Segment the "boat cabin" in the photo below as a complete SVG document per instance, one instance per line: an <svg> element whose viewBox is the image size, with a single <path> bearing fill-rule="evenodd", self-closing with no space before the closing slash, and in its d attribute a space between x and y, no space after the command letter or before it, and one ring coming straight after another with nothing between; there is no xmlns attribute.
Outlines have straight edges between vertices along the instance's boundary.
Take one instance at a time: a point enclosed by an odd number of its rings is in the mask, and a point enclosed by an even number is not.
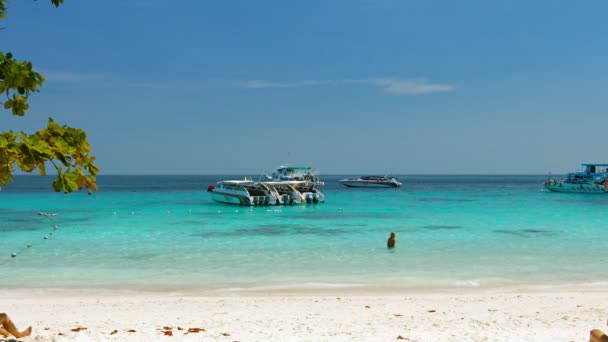
<svg viewBox="0 0 608 342"><path fill-rule="evenodd" d="M300 167L284 166L280 166L277 171L273 173L272 178L274 180L285 181L285 180L308 181L315 180L315 173L311 167Z"/></svg>
<svg viewBox="0 0 608 342"><path fill-rule="evenodd" d="M390 177L386 176L373 175L370 175L366 176L361 176L360 179L365 180L375 180L382 181L390 179Z"/></svg>
<svg viewBox="0 0 608 342"><path fill-rule="evenodd" d="M581 165L584 167L584 171L580 172L569 173L566 181L572 183L584 183L601 181L605 180L608 176L608 164L601 164L587 163Z"/></svg>
<svg viewBox="0 0 608 342"><path fill-rule="evenodd" d="M218 183L218 189L235 190L242 190L244 186L250 185L254 185L254 181L245 180L241 181L233 180L229 180L227 181L222 181Z"/></svg>

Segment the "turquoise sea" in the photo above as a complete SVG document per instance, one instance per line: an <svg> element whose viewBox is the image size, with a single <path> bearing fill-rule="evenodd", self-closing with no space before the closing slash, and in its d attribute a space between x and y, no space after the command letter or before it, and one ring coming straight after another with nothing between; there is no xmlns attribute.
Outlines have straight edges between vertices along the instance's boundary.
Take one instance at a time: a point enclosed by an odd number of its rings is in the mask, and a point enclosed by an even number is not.
<svg viewBox="0 0 608 342"><path fill-rule="evenodd" d="M433 289L550 286L577 284L601 285L608 281L608 195L561 194L542 191L543 176L398 176L403 183L400 189L365 189L347 188L336 182L345 176L324 176L326 203L293 206L243 207L212 202L206 187L222 179L242 179L242 176L99 176L100 191L90 196L83 192L67 195L52 192L49 177L20 176L0 193L0 271L3 275L3 288L76 288L219 292L325 289L339 288L366 289ZM397 232L397 249L387 250L386 241L391 231ZM42 212L57 214L50 217L38 215Z"/></svg>

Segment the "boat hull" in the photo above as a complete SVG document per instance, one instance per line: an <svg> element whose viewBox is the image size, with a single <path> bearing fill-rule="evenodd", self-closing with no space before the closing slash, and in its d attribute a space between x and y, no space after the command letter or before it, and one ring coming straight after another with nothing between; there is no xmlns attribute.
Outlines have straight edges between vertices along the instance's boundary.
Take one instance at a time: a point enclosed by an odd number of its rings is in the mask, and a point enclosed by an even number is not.
<svg viewBox="0 0 608 342"><path fill-rule="evenodd" d="M551 181L547 181L544 185L546 189L553 192L570 193L598 194L608 194L608 189L605 184L587 183L578 184L578 183L557 182Z"/></svg>
<svg viewBox="0 0 608 342"><path fill-rule="evenodd" d="M340 181L340 183L348 187L352 187L373 188L393 188L398 187L401 185L396 183L388 182L376 182L354 181Z"/></svg>
<svg viewBox="0 0 608 342"><path fill-rule="evenodd" d="M232 194L225 193L212 191L211 194L212 199L216 201L216 202L232 204L240 205L244 205L248 206L252 205L251 200L247 197L242 195Z"/></svg>
<svg viewBox="0 0 608 342"><path fill-rule="evenodd" d="M324 203L324 195L312 186L301 188L300 187L308 183L302 181L296 182L262 182L256 183L244 181L224 181L219 183L218 187L213 186L209 186L207 191L209 192L212 199L217 202L231 204L247 206L290 205L304 203Z"/></svg>

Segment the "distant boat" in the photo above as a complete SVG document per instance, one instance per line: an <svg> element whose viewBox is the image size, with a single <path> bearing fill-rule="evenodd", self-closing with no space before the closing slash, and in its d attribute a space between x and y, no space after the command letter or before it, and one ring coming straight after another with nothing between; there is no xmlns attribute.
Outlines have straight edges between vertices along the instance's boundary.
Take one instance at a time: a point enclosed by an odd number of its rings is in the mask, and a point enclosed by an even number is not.
<svg viewBox="0 0 608 342"><path fill-rule="evenodd" d="M369 187L380 188L395 187L400 187L402 183L399 182L396 178L387 176L362 176L358 178L343 179L338 182L348 187Z"/></svg>
<svg viewBox="0 0 608 342"><path fill-rule="evenodd" d="M598 164L588 163L582 165L585 171L569 173L564 181L551 178L544 183L545 189L554 192L599 194L608 193L608 164Z"/></svg>

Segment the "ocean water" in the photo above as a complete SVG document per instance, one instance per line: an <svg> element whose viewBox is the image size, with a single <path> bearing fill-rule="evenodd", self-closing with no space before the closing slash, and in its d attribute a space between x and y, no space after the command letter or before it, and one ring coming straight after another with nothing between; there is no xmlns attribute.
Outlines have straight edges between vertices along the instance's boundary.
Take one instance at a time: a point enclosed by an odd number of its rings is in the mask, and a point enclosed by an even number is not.
<svg viewBox="0 0 608 342"><path fill-rule="evenodd" d="M400 176L403 186L397 189L367 189L347 188L336 182L344 176L324 176L326 203L293 206L243 207L213 202L205 189L221 179L242 179L242 176L99 176L100 191L90 196L83 192L67 195L52 192L49 177L19 176L0 193L0 271L3 276L3 288L74 288L217 292L268 291L287 289L433 289L550 286L577 284L605 284L608 280L608 195L561 194L542 191L543 176ZM391 231L397 233L397 249L387 250L386 241ZM41 216L38 212L55 213L53 217Z"/></svg>

